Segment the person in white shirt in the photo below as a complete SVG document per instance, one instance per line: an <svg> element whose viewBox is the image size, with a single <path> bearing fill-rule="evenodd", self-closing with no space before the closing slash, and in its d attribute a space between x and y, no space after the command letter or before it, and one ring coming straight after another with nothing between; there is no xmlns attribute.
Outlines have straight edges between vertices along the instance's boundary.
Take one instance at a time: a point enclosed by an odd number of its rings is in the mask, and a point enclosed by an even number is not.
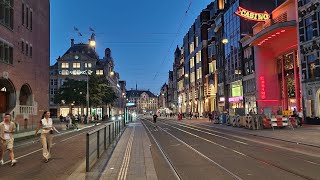
<svg viewBox="0 0 320 180"><path fill-rule="evenodd" d="M42 144L43 150L43 156L45 160L45 162L48 162L51 157L51 151L53 136L53 131L60 133L53 125L53 122L51 118L50 117L50 112L46 111L45 111L41 120L35 133L35 135L37 135L39 130L42 129L41 133L40 140Z"/></svg>
<svg viewBox="0 0 320 180"><path fill-rule="evenodd" d="M5 114L4 121L0 123L0 149L1 147L0 154L0 164L2 165L4 164L3 157L3 153L7 150L9 151L9 155L11 162L11 166L14 166L17 162L14 158L14 154L13 149L14 141L13 134L15 131L16 127L14 122L11 122L11 115L9 114Z"/></svg>

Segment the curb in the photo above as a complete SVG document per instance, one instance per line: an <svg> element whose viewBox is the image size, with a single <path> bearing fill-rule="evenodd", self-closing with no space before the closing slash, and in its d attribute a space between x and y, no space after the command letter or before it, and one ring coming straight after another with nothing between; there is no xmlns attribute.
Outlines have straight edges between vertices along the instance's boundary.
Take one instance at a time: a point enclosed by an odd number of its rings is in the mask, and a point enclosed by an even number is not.
<svg viewBox="0 0 320 180"><path fill-rule="evenodd" d="M294 141L282 139L280 138L273 137L261 135L253 134L249 132L245 132L237 131L236 132L249 135L259 137L270 139L272 139L280 141L292 143L297 144L299 144L312 147L319 148L320 148L320 145L318 145L307 143ZM216 127L211 126L214 128L222 130L233 131L230 129Z"/></svg>
<svg viewBox="0 0 320 180"><path fill-rule="evenodd" d="M313 147L318 148L320 148L320 145L313 144L301 142L288 140L283 139L274 137L267 136L261 135L253 134L249 132L236 131L236 132L249 135L263 138L271 139L285 142L297 144ZM231 129L221 128L215 126L211 126L211 127L222 130L232 131ZM164 118L163 120L167 119L172 120L176 120L174 119ZM190 120L188 119L182 119L185 120ZM221 125L223 125L222 123Z"/></svg>

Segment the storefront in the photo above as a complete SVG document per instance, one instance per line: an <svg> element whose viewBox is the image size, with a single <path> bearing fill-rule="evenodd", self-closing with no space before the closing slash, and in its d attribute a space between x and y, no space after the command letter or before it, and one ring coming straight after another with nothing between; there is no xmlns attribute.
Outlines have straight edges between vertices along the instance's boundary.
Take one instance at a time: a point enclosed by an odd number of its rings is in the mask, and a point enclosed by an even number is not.
<svg viewBox="0 0 320 180"><path fill-rule="evenodd" d="M254 95L245 95L245 113L248 114L255 114L257 113L257 109L256 96Z"/></svg>
<svg viewBox="0 0 320 180"><path fill-rule="evenodd" d="M266 19L265 21L257 23L253 28L253 36L242 44L247 45L254 46L255 75L256 91L257 113L277 114L283 110L301 110L301 105L300 70L300 66L298 60L298 47L296 13L296 6L294 0L288 0L272 12L271 19ZM249 107L249 101L252 106L255 97L246 97L246 112Z"/></svg>

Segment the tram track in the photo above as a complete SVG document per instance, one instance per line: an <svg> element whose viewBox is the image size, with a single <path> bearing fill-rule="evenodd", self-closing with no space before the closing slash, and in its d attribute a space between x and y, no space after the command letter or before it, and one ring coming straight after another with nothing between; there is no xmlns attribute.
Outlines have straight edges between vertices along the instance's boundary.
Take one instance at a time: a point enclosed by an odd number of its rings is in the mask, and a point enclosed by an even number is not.
<svg viewBox="0 0 320 180"><path fill-rule="evenodd" d="M292 170L276 164L272 162L265 159L254 156L246 153L240 152L236 150L232 149L230 149L233 152L250 158L260 163L262 163L268 165L286 172L292 174L301 178L310 180L314 179L316 179L303 174L302 174ZM196 135L192 133L181 129L171 125L162 121L160 121L160 123L178 130L188 134L193 135L193 136L208 142L219 146L223 148L228 149L224 146L211 141L211 140L206 139L198 135ZM200 130L199 131L199 127L191 126L192 129L197 131L197 130L201 133L206 133L208 134L208 132L204 132ZM183 123L170 122L173 124L177 125L181 125ZM209 133L210 134L214 136L216 136L216 134ZM189 126L185 124L184 124L184 126ZM231 141L235 141L230 139L229 139ZM191 127L187 127L185 128L189 128ZM314 164L313 161L312 163ZM300 160L302 160L301 158Z"/></svg>

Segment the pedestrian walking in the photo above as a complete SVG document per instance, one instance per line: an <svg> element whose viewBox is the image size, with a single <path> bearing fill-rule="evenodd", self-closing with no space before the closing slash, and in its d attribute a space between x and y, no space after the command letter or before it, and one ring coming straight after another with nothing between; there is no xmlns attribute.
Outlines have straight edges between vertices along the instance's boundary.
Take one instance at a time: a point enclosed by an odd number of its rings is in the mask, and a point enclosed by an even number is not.
<svg viewBox="0 0 320 180"><path fill-rule="evenodd" d="M17 162L17 161L14 157L14 153L13 149L14 145L14 140L13 135L16 129L16 127L15 123L11 121L11 115L7 113L6 113L4 117L4 121L0 123L0 164L2 165L4 164L3 155L6 151L9 151L9 157L11 161L11 166L14 166Z"/></svg>
<svg viewBox="0 0 320 180"><path fill-rule="evenodd" d="M58 133L61 133L53 126L53 122L51 118L50 117L50 112L46 111L45 111L39 124L37 129L36 130L35 135L37 135L39 130L41 129L41 134L40 139L43 149L43 155L45 162L48 162L51 157L51 151L53 136L54 131Z"/></svg>
<svg viewBox="0 0 320 180"><path fill-rule="evenodd" d="M302 127L303 117L303 113L304 112L300 111L298 113L298 126Z"/></svg>
<svg viewBox="0 0 320 180"><path fill-rule="evenodd" d="M157 126L156 123L157 121L157 117L159 117L155 114L154 113L153 118L154 128L158 127Z"/></svg>

